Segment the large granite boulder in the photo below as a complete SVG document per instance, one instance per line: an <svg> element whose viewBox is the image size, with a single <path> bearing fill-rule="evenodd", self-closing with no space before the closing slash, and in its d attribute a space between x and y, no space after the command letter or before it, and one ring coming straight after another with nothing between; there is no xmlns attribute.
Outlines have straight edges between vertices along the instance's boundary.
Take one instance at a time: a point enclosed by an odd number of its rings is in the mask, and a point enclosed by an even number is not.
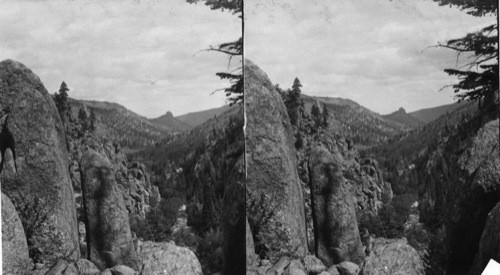
<svg viewBox="0 0 500 275"><path fill-rule="evenodd" d="M0 173L2 191L10 198L15 206L24 225L30 251L35 261L51 265L59 258L74 260L78 259L80 254L78 240L76 209L68 168L68 156L63 126L54 102L39 78L29 69L21 63L10 60L0 61L0 147L2 155L2 166L7 168Z"/></svg>
<svg viewBox="0 0 500 275"><path fill-rule="evenodd" d="M113 168L109 160L96 152L90 149L82 156L81 165L81 172L83 197L86 221L86 231L88 251L88 255L91 261L95 263L100 269L122 264L134 268L138 268L138 261L136 252L133 244L128 215L123 198L122 194L115 180L115 176Z"/></svg>
<svg viewBox="0 0 500 275"><path fill-rule="evenodd" d="M20 274L24 271L32 268L32 263L29 257L27 242L23 227L20 219L14 206L8 197L2 193L1 195L2 233L2 266L4 274L11 273Z"/></svg>
<svg viewBox="0 0 500 275"><path fill-rule="evenodd" d="M303 196L296 164L296 153L292 128L285 106L280 96L265 73L257 66L247 59L245 65L245 88L246 139L247 195L247 213L250 226L254 236L257 253L274 261L278 260L283 255L289 255L304 256L307 251L307 243L304 204Z"/></svg>
<svg viewBox="0 0 500 275"><path fill-rule="evenodd" d="M192 251L187 248L176 246L174 242L162 243L157 243L149 241L138 243L137 251L141 262L141 267L140 274L146 275L147 274L172 274L195 275L201 275L202 273L201 265L196 256Z"/></svg>
<svg viewBox="0 0 500 275"><path fill-rule="evenodd" d="M355 209L350 190L342 176L342 172L336 159L329 153L327 149L321 146L317 146L311 150L309 161L310 181L315 229L315 254L328 266L345 261L349 261L359 263L363 261L365 255L363 250L358 228Z"/></svg>
<svg viewBox="0 0 500 275"><path fill-rule="evenodd" d="M366 259L362 269L361 274L365 275L394 274L408 274L417 275L425 273L424 263L417 251L409 245L405 239L391 239L377 238L374 242L373 250Z"/></svg>

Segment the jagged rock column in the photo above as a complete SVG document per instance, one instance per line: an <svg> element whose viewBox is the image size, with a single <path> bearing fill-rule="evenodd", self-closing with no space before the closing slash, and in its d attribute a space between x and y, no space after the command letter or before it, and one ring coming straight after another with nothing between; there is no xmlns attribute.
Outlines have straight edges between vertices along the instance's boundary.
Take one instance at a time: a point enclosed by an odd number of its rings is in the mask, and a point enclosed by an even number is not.
<svg viewBox="0 0 500 275"><path fill-rule="evenodd" d="M311 150L309 161L310 184L311 188L315 239L315 251L317 256L328 266L339 263L343 261L350 261L360 264L363 260L365 255L362 246L357 223L355 208L349 188L346 183L339 168L340 164L336 162L334 157L329 153L327 149L321 146L317 146Z"/></svg>
<svg viewBox="0 0 500 275"><path fill-rule="evenodd" d="M133 244L128 215L122 195L116 182L112 165L109 160L103 157L93 150L88 150L82 157L81 164L83 200L86 224L86 229L88 252L89 258L93 262L101 269L121 264L137 269L138 267L138 258Z"/></svg>

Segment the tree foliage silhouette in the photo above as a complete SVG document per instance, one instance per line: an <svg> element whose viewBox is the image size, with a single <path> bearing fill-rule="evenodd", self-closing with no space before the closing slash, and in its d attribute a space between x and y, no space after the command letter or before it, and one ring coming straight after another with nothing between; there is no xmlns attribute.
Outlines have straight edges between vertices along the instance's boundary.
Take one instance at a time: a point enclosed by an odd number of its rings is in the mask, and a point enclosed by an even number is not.
<svg viewBox="0 0 500 275"><path fill-rule="evenodd" d="M244 97L242 65L230 72L220 72L216 73L217 76L230 82L230 86L220 90L224 90L229 101L230 105L239 104L243 103ZM195 4L199 2L204 2L210 9L215 10L228 11L236 15L240 18L242 18L243 10L243 0L185 0L191 4ZM201 51L213 51L225 54L229 56L229 64L235 56L236 57L241 59L243 55L243 38L241 37L234 41L220 44L216 46L210 46L209 48Z"/></svg>
<svg viewBox="0 0 500 275"><path fill-rule="evenodd" d="M461 38L449 40L445 43L439 43L436 47L442 47L456 51L457 55L457 62L462 55L467 55L467 61L461 66L457 68L449 68L444 71L450 75L457 76L460 81L452 86L454 92L459 100L473 100L478 99L480 103L485 102L479 105L487 111L495 108L495 93L498 93L497 101L498 99L497 113L500 118L500 101L499 80L499 72L498 67L499 63L498 48L498 24L494 23L478 31L470 33ZM432 0L441 5L455 6L469 14L475 16L486 16L497 15L498 21L498 4L497 0ZM500 120L499 122L499 132L500 130Z"/></svg>
<svg viewBox="0 0 500 275"><path fill-rule="evenodd" d="M59 92L56 92L54 97L54 101L59 112L60 116L63 121L65 121L67 112L69 111L68 97L68 93L69 89L67 86L67 84L63 81L60 86Z"/></svg>
<svg viewBox="0 0 500 275"><path fill-rule="evenodd" d="M299 79L296 77L293 83L292 88L292 89L287 92L287 96L285 100L285 105L286 105L291 124L293 125L297 125L301 103L300 97L302 84L301 84Z"/></svg>

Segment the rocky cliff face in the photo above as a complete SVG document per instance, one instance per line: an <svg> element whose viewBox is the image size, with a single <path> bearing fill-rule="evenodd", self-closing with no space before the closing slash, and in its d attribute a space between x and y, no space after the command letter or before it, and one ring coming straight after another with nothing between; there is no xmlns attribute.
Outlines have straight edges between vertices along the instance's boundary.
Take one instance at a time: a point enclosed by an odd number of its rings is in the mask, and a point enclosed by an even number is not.
<svg viewBox="0 0 500 275"><path fill-rule="evenodd" d="M457 126L456 130L440 141L425 162L425 166L420 168L425 177L422 184L423 198L421 202L422 214L427 224L438 223L444 230L445 255L441 255L447 264L444 268L450 273L465 273L469 271L479 247L486 250L478 254L484 253L488 254L486 247L482 245L478 246L482 235L492 239L487 230L483 233L488 214L498 202L500 198L498 194L500 178L500 162L498 144L498 120L492 120L491 113L486 113ZM477 263L483 264L484 258ZM495 221L488 221L494 225Z"/></svg>
<svg viewBox="0 0 500 275"><path fill-rule="evenodd" d="M31 256L38 262L53 264L59 257L74 260L78 259L80 254L78 242L77 220L75 202L68 169L68 156L64 131L54 102L38 77L30 70L22 64L15 61L7 60L0 63L0 122L2 128L0 135L0 143L2 158L0 177L2 184L2 191L11 199L19 214L27 236Z"/></svg>
<svg viewBox="0 0 500 275"><path fill-rule="evenodd" d="M470 274L477 275L481 274L490 260L490 258L500 263L500 237L498 233L500 230L500 202L489 212L487 219L479 244L478 248L478 252L474 261Z"/></svg>
<svg viewBox="0 0 500 275"><path fill-rule="evenodd" d="M304 203L299 176L297 170L297 162L292 129L285 106L280 96L265 73L257 66L250 61L245 60L245 96L246 132L247 202L247 213L252 233L254 237L256 252L262 258L267 258L275 261L284 255L305 256L307 249Z"/></svg>

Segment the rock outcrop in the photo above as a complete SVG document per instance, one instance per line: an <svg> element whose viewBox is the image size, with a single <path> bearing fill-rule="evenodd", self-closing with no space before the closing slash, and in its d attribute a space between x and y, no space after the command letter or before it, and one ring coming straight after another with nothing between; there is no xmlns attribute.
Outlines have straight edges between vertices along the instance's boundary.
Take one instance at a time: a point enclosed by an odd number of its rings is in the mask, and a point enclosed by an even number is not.
<svg viewBox="0 0 500 275"><path fill-rule="evenodd" d="M367 220L371 220L378 214L378 210L383 206L383 203L391 200L393 196L391 184L383 180L381 172L376 161L369 158L361 158L352 141L338 135L334 130L322 129L316 132L311 132L311 128L306 126L312 122L305 117L302 122L305 126L298 129L300 136L302 136L303 146L298 151L298 165L299 175L301 179L306 213L306 221L308 233L308 241L310 253L315 253L314 224L311 194L311 171L309 167L309 161L311 152L314 148L319 146L325 149L331 156L339 171L339 175L348 187L355 208L358 224L364 224Z"/></svg>
<svg viewBox="0 0 500 275"><path fill-rule="evenodd" d="M417 275L425 273L424 263L417 251L408 244L405 239L389 239L377 238L374 243L373 251L367 257L362 268L361 274L365 275L386 274L413 274Z"/></svg>
<svg viewBox="0 0 500 275"><path fill-rule="evenodd" d="M499 121L495 120L487 123L478 131L469 148L461 154L458 160L458 163L461 168L466 171L469 176L473 176L472 182L473 186L471 187L479 187L486 193L499 190L500 188L500 165L498 137L498 127Z"/></svg>
<svg viewBox="0 0 500 275"><path fill-rule="evenodd" d="M283 254L303 256L307 253L307 243L303 195L297 170L296 154L292 129L286 108L280 96L265 73L249 60L245 60L245 88L246 137L247 197L247 214L254 239L257 253L274 261L278 260Z"/></svg>
<svg viewBox="0 0 500 275"><path fill-rule="evenodd" d="M473 267L470 274L475 275L481 274L490 260L490 258L500 263L500 234L499 236L500 228L500 203L498 203L489 214L487 219L486 224L479 243L479 250L476 256Z"/></svg>
<svg viewBox="0 0 500 275"><path fill-rule="evenodd" d="M152 184L152 182L144 164L136 161L132 162L128 161L120 145L116 142L111 141L106 138L98 131L81 133L82 121L79 121L72 112L67 120L66 131L68 140L70 157L70 174L73 187L74 187L80 235L80 246L81 252L84 257L87 250L83 201L81 186L82 182L81 180L80 161L85 150L89 148L106 157L112 164L116 181L123 197L130 221L140 223L144 222L147 213L153 208L157 207L160 201L160 195L158 187ZM89 112L85 109L81 109L81 112Z"/></svg>
<svg viewBox="0 0 500 275"><path fill-rule="evenodd" d="M152 184L146 169L145 165L137 161L129 162L118 143L110 141L103 137L99 136L99 133L93 133L83 137L78 137L69 134L70 160L70 173L76 196L77 207L80 215L80 221L83 221L81 216L83 209L81 197L81 180L79 162L86 148L91 148L107 158L111 163L115 172L115 178L119 188L122 192L124 201L130 218L134 217L144 220L147 212L158 205L160 200L160 195L158 187ZM78 123L74 122L76 118L70 118L69 129L78 128Z"/></svg>
<svg viewBox="0 0 500 275"><path fill-rule="evenodd" d="M352 166L348 167L344 175L350 186L353 193L353 198L357 213L364 213L377 214L379 209L381 208L384 202L390 201L393 196L392 189L390 183L384 181L378 166L378 164L374 159L367 158L353 164Z"/></svg>
<svg viewBox="0 0 500 275"><path fill-rule="evenodd" d="M0 140L2 159L0 178L2 182L2 191L11 199L17 210L23 223L28 242L29 248L36 262L41 262L52 265L59 258L74 260L78 259L80 254L78 240L77 222L75 202L68 169L68 156L64 131L56 106L38 76L21 63L10 60L0 62L0 124L1 129Z"/></svg>
<svg viewBox="0 0 500 275"><path fill-rule="evenodd" d="M2 233L2 264L3 274L13 273L16 274L22 274L23 272L32 268L32 260L29 258L27 241L21 221L14 206L8 197L2 193L1 203Z"/></svg>
<svg viewBox="0 0 500 275"><path fill-rule="evenodd" d="M350 261L360 264L363 260L365 255L363 250L358 228L355 209L350 189L342 175L341 167L339 167L339 162L329 153L327 149L321 146L317 146L311 150L309 161L310 184L311 190L314 222L315 240L315 254L328 266L345 261Z"/></svg>
<svg viewBox="0 0 500 275"><path fill-rule="evenodd" d="M140 274L174 274L197 275L203 274L200 263L193 252L186 248L176 246L173 242L163 243L158 243L147 241L139 244L137 249L140 260L142 264L141 266Z"/></svg>
<svg viewBox="0 0 500 275"><path fill-rule="evenodd" d="M144 164L138 162L126 163L126 167L122 161L121 163L114 166L117 167L116 177L118 185L122 191L123 196L126 207L130 216L137 216L144 220L147 212L159 205L160 200L160 194L157 186L152 185L148 175Z"/></svg>
<svg viewBox="0 0 500 275"><path fill-rule="evenodd" d="M83 197L85 213L88 253L88 257L101 269L121 264L136 268L138 267L138 262L137 255L132 240L128 216L122 194L115 180L115 174L112 166L108 159L89 149L83 156L81 161L82 185Z"/></svg>

